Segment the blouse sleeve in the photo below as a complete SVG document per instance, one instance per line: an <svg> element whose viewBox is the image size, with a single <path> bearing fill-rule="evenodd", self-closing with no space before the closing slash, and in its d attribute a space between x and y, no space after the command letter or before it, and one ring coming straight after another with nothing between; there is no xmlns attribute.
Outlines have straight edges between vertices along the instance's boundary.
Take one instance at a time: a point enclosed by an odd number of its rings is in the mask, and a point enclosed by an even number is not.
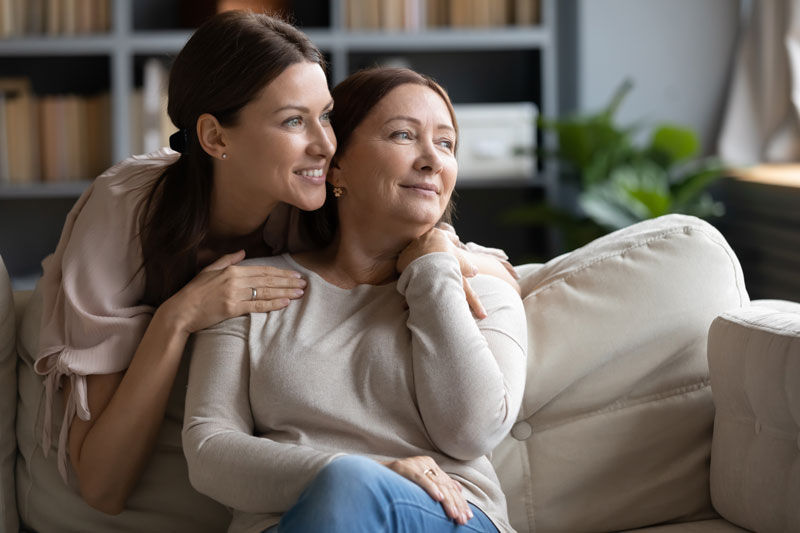
<svg viewBox="0 0 800 533"><path fill-rule="evenodd" d="M249 317L237 317L195 334L192 355L182 438L191 483L196 490L232 508L251 513L282 513L289 509L318 472L332 460L345 454L323 452L308 446L277 442L268 438L254 435L254 424L249 398L250 371L248 341Z"/></svg>
<svg viewBox="0 0 800 533"><path fill-rule="evenodd" d="M398 280L398 291L405 296L409 309L407 324L411 334L415 389L422 419L434 443L445 453L459 460L470 460L489 453L507 434L515 420L521 405L526 372L527 329L523 305L520 298L508 284L490 276L480 275L470 280L486 309L488 317L478 321L472 316L464 294L458 261L448 253L432 253L411 262Z"/></svg>
<svg viewBox="0 0 800 533"><path fill-rule="evenodd" d="M138 235L138 205L154 180L176 156L165 152L123 161L96 179L79 199L68 215L55 252L44 260L39 288L42 292L43 302L39 346L34 367L37 373L45 376L46 400L42 442L45 455L50 451L53 402L63 375L71 381L71 394L65 405L65 411L58 442L58 466L63 479L67 479L67 439L69 427L76 413L83 421L90 418L86 390L86 375L118 372L126 369L152 317L153 307L140 304L144 290L144 274L140 267L142 258Z"/></svg>

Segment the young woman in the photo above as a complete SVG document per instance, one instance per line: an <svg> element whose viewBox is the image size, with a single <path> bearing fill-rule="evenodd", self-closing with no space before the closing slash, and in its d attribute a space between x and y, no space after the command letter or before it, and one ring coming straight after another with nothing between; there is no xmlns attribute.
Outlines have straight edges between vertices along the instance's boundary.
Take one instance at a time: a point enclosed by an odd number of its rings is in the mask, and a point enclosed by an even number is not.
<svg viewBox="0 0 800 533"><path fill-rule="evenodd" d="M272 530L277 523L281 532L456 531L510 531L503 493L487 456L511 428L521 404L526 364L526 323L521 300L508 283L489 276L474 277L474 286L487 308L487 317L476 321L466 302L455 247L443 231L435 227L446 211L456 180L456 122L447 93L430 79L406 69L374 69L355 74L333 89L337 106L332 119L341 145L327 177L334 189L328 203L335 213L315 227L316 236L329 243L317 251L255 260L252 264L300 271L309 281L304 298L281 311L235 318L197 334L191 364L183 437L191 482L200 491L235 509L231 532Z"/></svg>
<svg viewBox="0 0 800 533"><path fill-rule="evenodd" d="M283 204L311 210L321 206L325 198L325 179L336 144L329 117L333 104L327 85L322 55L305 35L286 23L263 15L229 12L213 18L197 31L176 58L170 76L168 113L180 131L173 141L182 153L165 150L123 161L97 178L71 211L55 253L45 261L41 286L44 310L36 370L45 375L48 398L63 384L65 407L59 440L59 470L67 479L67 451L82 496L90 505L108 513L119 513L150 457L189 334L225 319L254 311L265 312L287 306L290 300L301 296L305 282L297 272L284 269L233 266L246 256L258 256L301 245L302 237L291 229ZM52 406L48 400L44 432L48 441Z"/></svg>

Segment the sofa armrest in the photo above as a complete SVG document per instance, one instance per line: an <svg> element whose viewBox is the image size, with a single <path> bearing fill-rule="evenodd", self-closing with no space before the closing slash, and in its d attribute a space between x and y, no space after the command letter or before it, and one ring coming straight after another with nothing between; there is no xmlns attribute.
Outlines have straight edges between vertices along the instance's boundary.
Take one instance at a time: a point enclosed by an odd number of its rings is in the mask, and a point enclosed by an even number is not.
<svg viewBox="0 0 800 533"><path fill-rule="evenodd" d="M0 256L0 531L17 531L19 527L15 486L16 435L15 431L17 386L16 362L17 362L14 300L11 289L10 280L2 259Z"/></svg>
<svg viewBox="0 0 800 533"><path fill-rule="evenodd" d="M755 301L750 305L723 314L712 323L709 334L708 354L712 390L716 410L711 459L711 494L714 507L726 519L742 527L758 532L800 531L800 401L800 304L780 301Z"/></svg>

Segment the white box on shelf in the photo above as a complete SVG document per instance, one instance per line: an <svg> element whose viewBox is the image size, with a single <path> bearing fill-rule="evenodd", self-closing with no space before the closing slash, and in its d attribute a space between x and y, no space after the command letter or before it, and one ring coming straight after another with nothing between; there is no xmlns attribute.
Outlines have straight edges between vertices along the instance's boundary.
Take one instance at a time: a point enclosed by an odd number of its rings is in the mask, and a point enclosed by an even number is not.
<svg viewBox="0 0 800 533"><path fill-rule="evenodd" d="M454 106L459 128L457 159L459 166L458 180L482 179L490 181L495 178L506 179L512 178L529 179L536 174L536 133L537 107L533 102L514 103L460 104Z"/></svg>

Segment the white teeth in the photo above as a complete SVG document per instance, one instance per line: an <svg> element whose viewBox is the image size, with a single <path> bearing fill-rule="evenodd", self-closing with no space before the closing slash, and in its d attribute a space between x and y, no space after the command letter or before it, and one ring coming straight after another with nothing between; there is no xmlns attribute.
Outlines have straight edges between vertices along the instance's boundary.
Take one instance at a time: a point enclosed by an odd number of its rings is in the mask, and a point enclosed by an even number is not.
<svg viewBox="0 0 800 533"><path fill-rule="evenodd" d="M324 174L322 169L317 169L315 170L303 170L296 173L298 173L304 176L313 177L320 177Z"/></svg>

